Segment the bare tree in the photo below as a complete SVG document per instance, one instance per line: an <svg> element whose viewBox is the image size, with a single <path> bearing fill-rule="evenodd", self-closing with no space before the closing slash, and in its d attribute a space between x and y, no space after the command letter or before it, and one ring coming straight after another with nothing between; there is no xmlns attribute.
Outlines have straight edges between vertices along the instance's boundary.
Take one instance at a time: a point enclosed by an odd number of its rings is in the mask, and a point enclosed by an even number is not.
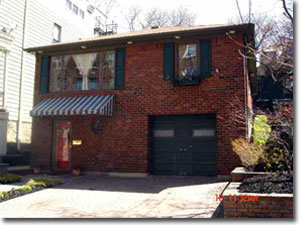
<svg viewBox="0 0 300 225"><path fill-rule="evenodd" d="M171 11L169 14L169 21L170 25L175 26L183 26L190 25L194 24L196 18L196 14L184 6L180 6L180 7L176 9Z"/></svg>
<svg viewBox="0 0 300 225"><path fill-rule="evenodd" d="M108 16L114 7L117 6L118 3L117 0L89 0L90 3L101 10L106 16Z"/></svg>
<svg viewBox="0 0 300 225"><path fill-rule="evenodd" d="M130 32L134 31L138 28L139 24L138 20L139 20L140 15L142 11L142 9L138 6L131 6L124 14L125 19L128 25L128 28Z"/></svg>
<svg viewBox="0 0 300 225"><path fill-rule="evenodd" d="M163 10L156 8L151 8L147 11L143 12L141 8L137 6L132 6L124 13L124 17L128 25L129 30L134 31L139 29L143 29L150 28L154 26L162 27L169 26L183 26L195 24L194 23L197 15L188 8L184 6L180 6L179 8L169 11Z"/></svg>
<svg viewBox="0 0 300 225"><path fill-rule="evenodd" d="M232 35L227 34L230 39L246 49L248 54L240 53L243 57L250 60L254 60L260 64L260 68L264 70L266 75L270 75L274 81L280 84L288 91L292 93L293 87L284 85L284 80L294 74L293 73L293 9L290 2L286 4L286 0L281 0L283 4L283 17L277 19L271 18L267 15L259 15L251 12L252 2L249 0L249 9L247 14L242 14L237 0L236 0L236 4L239 16L235 22L238 23L245 22L249 23L251 22L255 24L255 32L254 36L256 45L240 43L236 41Z"/></svg>
<svg viewBox="0 0 300 225"><path fill-rule="evenodd" d="M147 11L144 15L144 18L142 22L141 21L141 25L143 29L150 28L154 26L162 27L167 25L169 21L169 19L168 12L161 10L157 8L151 8L151 9Z"/></svg>
<svg viewBox="0 0 300 225"><path fill-rule="evenodd" d="M290 21L291 19L292 24L294 22L293 19L293 1L289 1L288 4L286 0L282 0L284 10L284 14Z"/></svg>

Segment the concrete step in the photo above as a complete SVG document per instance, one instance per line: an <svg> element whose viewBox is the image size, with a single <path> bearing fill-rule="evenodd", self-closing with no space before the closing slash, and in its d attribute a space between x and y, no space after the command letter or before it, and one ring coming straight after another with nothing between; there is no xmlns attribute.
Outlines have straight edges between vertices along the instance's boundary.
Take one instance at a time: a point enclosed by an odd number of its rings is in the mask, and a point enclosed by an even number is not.
<svg viewBox="0 0 300 225"><path fill-rule="evenodd" d="M30 165L22 165L18 166L10 166L7 168L7 172L11 173L22 174L20 175L24 174L27 174L32 172L31 169Z"/></svg>

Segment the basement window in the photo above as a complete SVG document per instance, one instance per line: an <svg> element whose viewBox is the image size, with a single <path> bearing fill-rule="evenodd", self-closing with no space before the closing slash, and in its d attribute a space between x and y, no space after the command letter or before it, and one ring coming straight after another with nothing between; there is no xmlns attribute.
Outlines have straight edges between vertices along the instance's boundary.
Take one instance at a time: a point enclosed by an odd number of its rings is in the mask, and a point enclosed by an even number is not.
<svg viewBox="0 0 300 225"><path fill-rule="evenodd" d="M69 55L61 56L52 56L50 63L50 69L49 90L51 93L58 92L74 92L78 91L99 90L109 90L114 89L115 85L115 51L110 50L108 51L104 51L92 53L78 54Z"/></svg>

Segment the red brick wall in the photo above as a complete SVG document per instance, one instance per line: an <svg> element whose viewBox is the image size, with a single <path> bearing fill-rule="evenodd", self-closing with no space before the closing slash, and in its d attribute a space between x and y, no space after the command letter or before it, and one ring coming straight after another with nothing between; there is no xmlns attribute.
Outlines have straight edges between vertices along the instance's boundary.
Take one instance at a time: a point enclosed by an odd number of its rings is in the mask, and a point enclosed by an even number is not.
<svg viewBox="0 0 300 225"><path fill-rule="evenodd" d="M80 164L86 171L117 172L137 172L148 173L149 134L149 123L148 119L150 115L168 115L213 113L217 114L217 162L219 174L228 174L239 162L238 157L231 151L231 139L241 136L245 136L246 122L242 132L228 118L233 111L229 104L236 96L242 104L240 110L245 111L246 105L245 79L243 69L243 61L238 52L238 46L225 37L212 38L212 76L205 79L201 84L194 86L173 86L170 81L163 80L163 44L139 44L126 47L126 65L125 90L90 92L85 93L39 94L39 71L40 57L37 57L37 70L35 84L35 105L45 98L52 97L83 95L101 95L112 94L116 96L115 101L114 116L108 119L103 134L97 135L91 131L90 122L96 116L78 116L66 117L73 123L72 138L83 140L83 146L73 146L72 153L72 164ZM47 168L51 169L52 135L52 123L55 118L33 119L33 151L32 164L41 164ZM234 38L242 42L242 36ZM220 73L215 72L217 67Z"/></svg>

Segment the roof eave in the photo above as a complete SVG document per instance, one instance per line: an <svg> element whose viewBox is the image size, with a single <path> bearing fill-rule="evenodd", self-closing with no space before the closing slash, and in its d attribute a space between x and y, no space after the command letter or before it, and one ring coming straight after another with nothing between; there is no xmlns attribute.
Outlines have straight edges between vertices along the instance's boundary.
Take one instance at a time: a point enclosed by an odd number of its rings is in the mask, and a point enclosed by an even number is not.
<svg viewBox="0 0 300 225"><path fill-rule="evenodd" d="M51 52L74 49L74 48L84 46L93 46L101 44L101 45L106 46L116 44L125 44L129 41L139 42L148 41L155 38L155 40L162 39L168 39L173 38L178 35L184 37L198 35L206 35L210 34L219 35L226 32L234 29L237 33L238 32L252 33L253 28L253 24L241 24L237 25L232 25L221 27L211 27L188 30L171 31L159 33L149 33L130 36L123 36L111 38L103 39L84 40L80 41L74 42L59 43L45 46L41 46L23 49L28 52L43 52L44 53Z"/></svg>

